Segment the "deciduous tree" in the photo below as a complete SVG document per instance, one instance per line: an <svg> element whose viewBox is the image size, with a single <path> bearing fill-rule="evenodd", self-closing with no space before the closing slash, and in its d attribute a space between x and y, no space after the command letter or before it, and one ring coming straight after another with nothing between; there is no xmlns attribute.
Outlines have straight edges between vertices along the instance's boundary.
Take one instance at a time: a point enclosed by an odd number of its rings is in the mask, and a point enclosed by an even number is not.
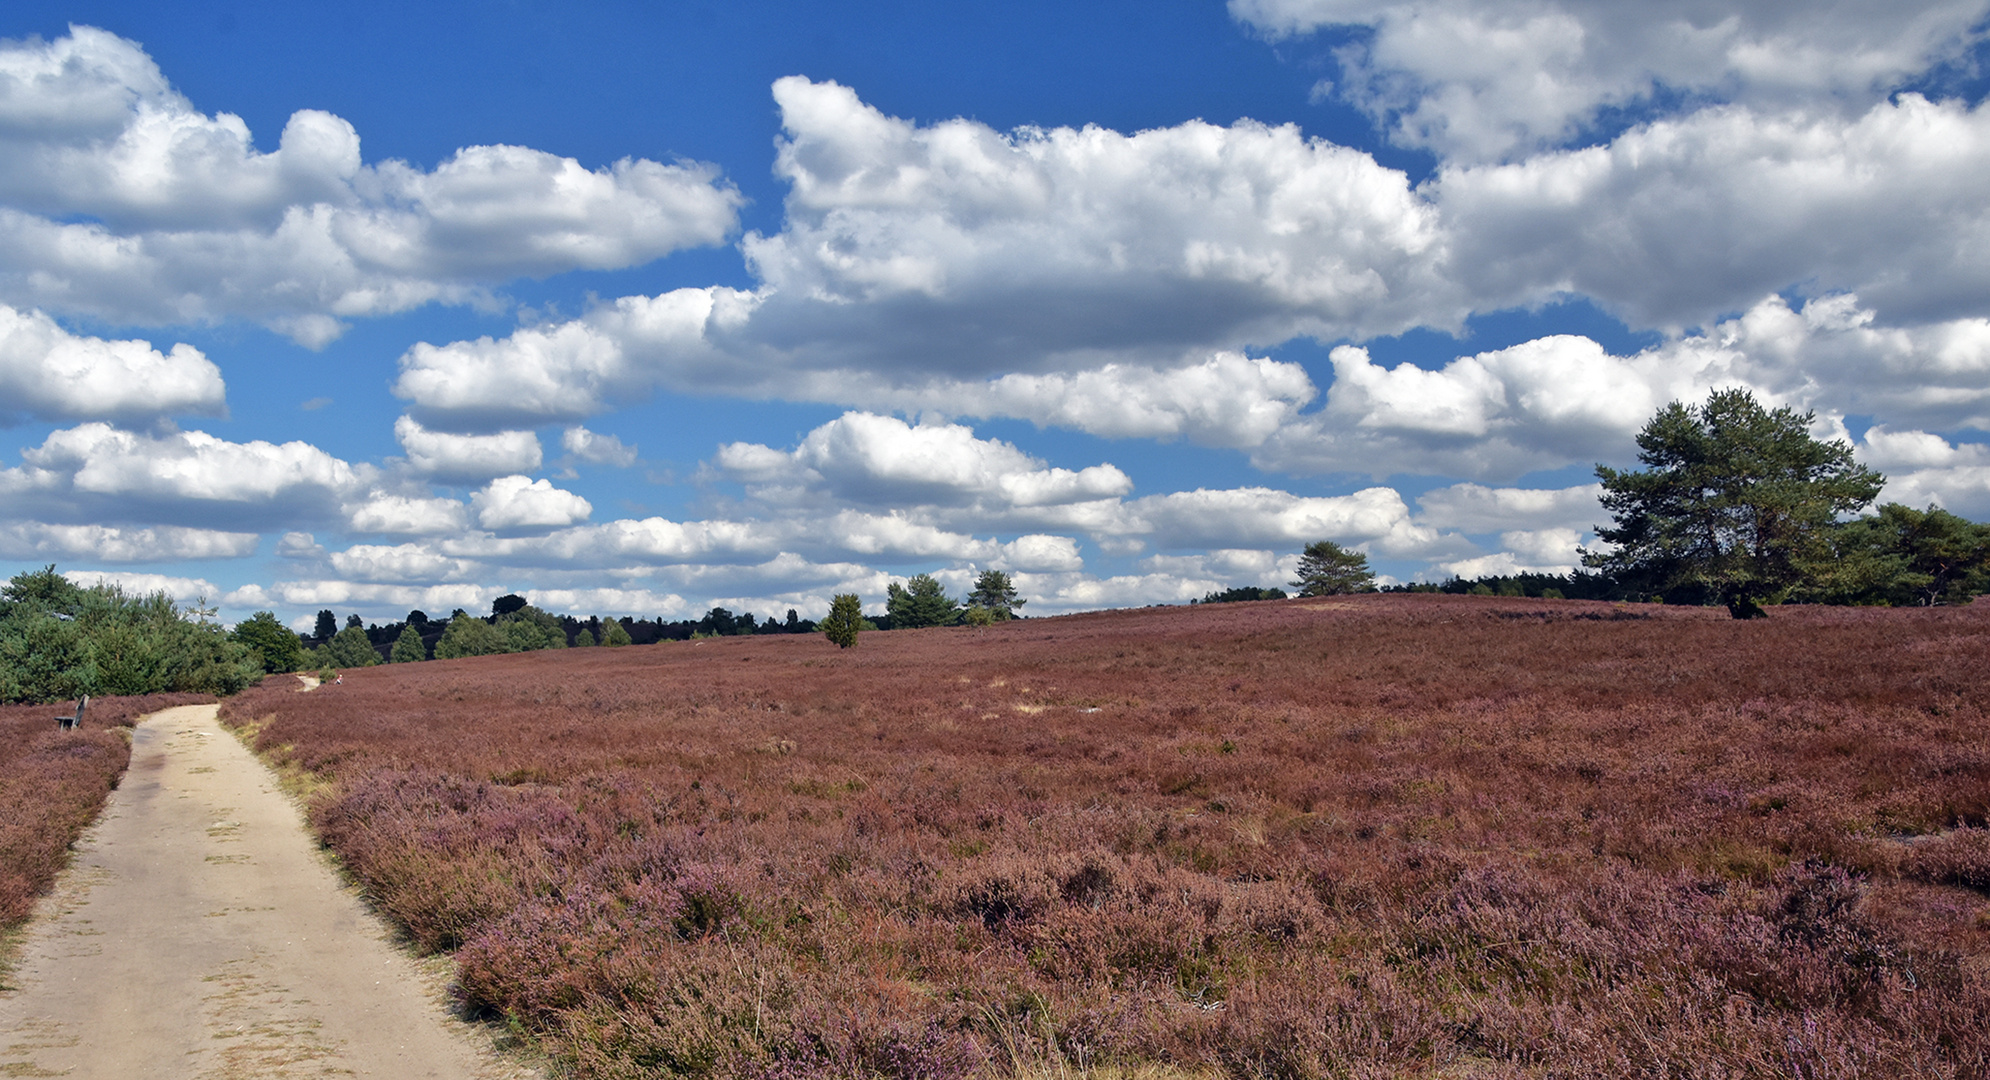
<svg viewBox="0 0 1990 1080"><path fill-rule="evenodd" d="M230 635L232 639L250 647L266 672L279 673L296 671L303 663L303 647L298 635L282 624L272 612L259 611L236 625Z"/></svg>
<svg viewBox="0 0 1990 1080"><path fill-rule="evenodd" d="M450 659L473 656L497 654L510 651L509 643L501 630L479 618L465 614L459 614L451 620L435 647L434 654L436 659Z"/></svg>

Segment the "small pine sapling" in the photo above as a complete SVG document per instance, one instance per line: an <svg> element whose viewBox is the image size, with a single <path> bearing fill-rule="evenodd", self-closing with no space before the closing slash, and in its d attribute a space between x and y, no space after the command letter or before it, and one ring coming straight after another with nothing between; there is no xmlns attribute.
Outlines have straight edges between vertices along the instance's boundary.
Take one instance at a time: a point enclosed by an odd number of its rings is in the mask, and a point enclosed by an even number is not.
<svg viewBox="0 0 1990 1080"><path fill-rule="evenodd" d="M858 634L864 622L860 597L854 594L840 594L834 597L829 613L820 625L826 637L841 648L849 648L857 644Z"/></svg>

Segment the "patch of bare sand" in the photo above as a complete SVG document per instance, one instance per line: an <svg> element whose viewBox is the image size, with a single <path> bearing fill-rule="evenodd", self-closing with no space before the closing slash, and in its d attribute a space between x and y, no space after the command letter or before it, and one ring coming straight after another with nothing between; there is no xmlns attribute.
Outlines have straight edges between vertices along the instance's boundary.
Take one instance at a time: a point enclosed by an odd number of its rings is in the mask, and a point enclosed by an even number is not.
<svg viewBox="0 0 1990 1080"><path fill-rule="evenodd" d="M168 709L137 725L130 768L100 819L78 845L76 860L32 922L0 1005L0 1075L225 1080L328 1076L521 1080L539 1075L495 1054L485 1030L453 1019L445 1008L443 972L406 955L335 873L269 771L217 723L213 705Z"/></svg>

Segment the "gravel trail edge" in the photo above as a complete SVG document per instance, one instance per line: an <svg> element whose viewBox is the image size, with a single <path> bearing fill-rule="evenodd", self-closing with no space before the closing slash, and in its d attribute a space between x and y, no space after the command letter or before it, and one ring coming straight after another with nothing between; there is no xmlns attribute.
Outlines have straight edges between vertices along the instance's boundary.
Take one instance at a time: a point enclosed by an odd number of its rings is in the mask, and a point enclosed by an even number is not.
<svg viewBox="0 0 1990 1080"><path fill-rule="evenodd" d="M393 944L389 930L339 878L273 774L218 722L214 704L166 709L135 726L130 767L97 823L78 841L76 858L33 919L0 1004L0 1076L222 1080L338 1076L450 1080L524 1080L540 1074L496 1055L485 1032L448 1015L440 975Z"/></svg>

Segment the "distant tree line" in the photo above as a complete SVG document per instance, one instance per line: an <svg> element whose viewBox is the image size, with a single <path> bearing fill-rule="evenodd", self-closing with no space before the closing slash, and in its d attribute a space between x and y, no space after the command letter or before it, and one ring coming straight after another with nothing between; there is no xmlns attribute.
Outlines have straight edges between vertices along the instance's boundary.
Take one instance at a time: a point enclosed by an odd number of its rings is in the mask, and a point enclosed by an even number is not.
<svg viewBox="0 0 1990 1080"><path fill-rule="evenodd" d="M507 594L494 600L490 614L476 617L458 609L439 621L416 609L400 622L366 624L354 613L342 623L331 609L319 611L311 634L296 635L269 612L258 612L239 623L230 637L250 649L261 669L271 672L354 667L562 648L627 645L733 636L817 633L822 625L790 608L782 620L714 607L697 619L583 618L549 613L532 605L523 595ZM1009 575L1001 571L986 571L962 603L954 601L931 575L914 575L905 585L891 584L886 614L870 620L859 612L853 631L996 622L1016 617L1023 604Z"/></svg>
<svg viewBox="0 0 1990 1080"><path fill-rule="evenodd" d="M1247 602L1288 598L1288 593L1283 589L1274 587L1238 586L1218 591L1211 591L1199 600L1190 600L1191 604L1209 604Z"/></svg>
<svg viewBox="0 0 1990 1080"><path fill-rule="evenodd" d="M398 622L364 624L358 615L347 615L343 627L332 610L320 610L312 633L300 636L288 630L269 612L258 612L237 626L234 635L257 644L270 672L291 671L307 668L342 668L576 647L617 646L692 636L700 622L695 620L677 624L660 620L585 618L552 614L534 606L517 593L495 599L490 615L476 616L457 608L446 619L435 619L417 608ZM728 628L738 623L720 608L713 611Z"/></svg>

